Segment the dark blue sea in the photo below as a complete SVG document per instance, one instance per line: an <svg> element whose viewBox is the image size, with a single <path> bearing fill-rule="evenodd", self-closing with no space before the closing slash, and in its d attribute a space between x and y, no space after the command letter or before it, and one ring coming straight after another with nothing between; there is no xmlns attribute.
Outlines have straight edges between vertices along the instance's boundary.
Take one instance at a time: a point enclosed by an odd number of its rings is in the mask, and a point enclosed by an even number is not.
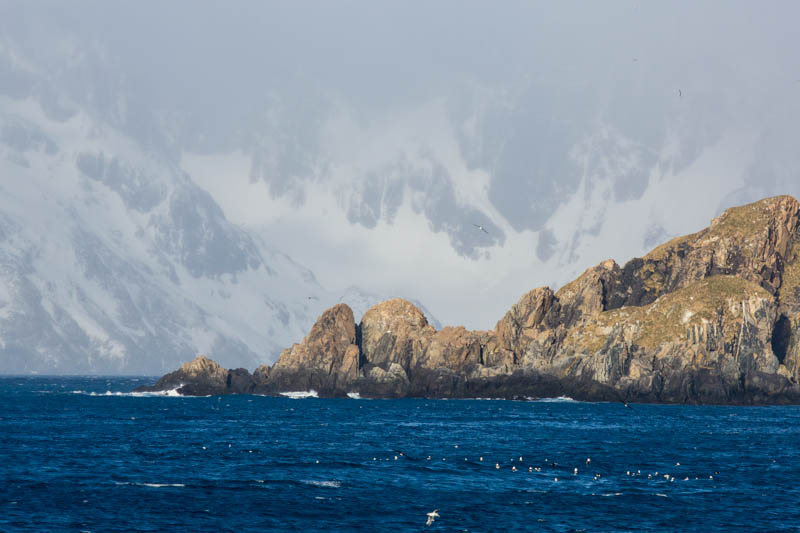
<svg viewBox="0 0 800 533"><path fill-rule="evenodd" d="M192 398L127 395L128 391L155 378L37 378L0 377L0 531L71 531L541 531L718 530L763 531L800 530L800 408L634 405L561 401L295 399L246 396ZM427 514L436 508L439 518L426 527Z"/></svg>

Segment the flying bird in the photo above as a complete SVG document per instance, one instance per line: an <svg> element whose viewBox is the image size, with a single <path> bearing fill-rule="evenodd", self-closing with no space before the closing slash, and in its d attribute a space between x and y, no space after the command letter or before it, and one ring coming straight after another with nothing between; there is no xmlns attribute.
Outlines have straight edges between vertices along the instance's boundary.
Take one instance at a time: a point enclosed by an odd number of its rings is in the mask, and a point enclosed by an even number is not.
<svg viewBox="0 0 800 533"><path fill-rule="evenodd" d="M472 225L474 226L488 235L490 233L481 225L473 223Z"/></svg>
<svg viewBox="0 0 800 533"><path fill-rule="evenodd" d="M680 89L678 91L679 97L682 97L682 93Z"/></svg>
<svg viewBox="0 0 800 533"><path fill-rule="evenodd" d="M440 516L437 511L439 510L437 509L436 509L431 512L427 513L427 517L426 526L430 526L435 520L437 518Z"/></svg>

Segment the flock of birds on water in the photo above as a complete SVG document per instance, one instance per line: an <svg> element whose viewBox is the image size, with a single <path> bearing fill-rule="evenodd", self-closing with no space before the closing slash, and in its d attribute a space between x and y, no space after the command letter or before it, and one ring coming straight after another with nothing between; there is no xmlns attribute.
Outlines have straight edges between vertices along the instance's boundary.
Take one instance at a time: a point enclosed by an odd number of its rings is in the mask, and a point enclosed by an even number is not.
<svg viewBox="0 0 800 533"><path fill-rule="evenodd" d="M552 483L558 483L560 474L563 482L565 474L568 478L577 478L582 470L576 466L567 467L549 459L544 459L544 467L525 464L526 462L523 456L513 457L506 463L494 462L493 468L490 461L485 460L483 456L479 456L472 464L485 465L496 471L506 470L512 472L543 473L543 468L558 472L552 479ZM632 478L639 478L666 483L672 483L676 481L714 481L719 472L714 470L713 474L688 476L684 474L682 478L670 473L661 471L644 472L640 469L625 471L624 476ZM410 456L403 451L395 450L392 455L385 457L372 456L372 462L389 462L407 460L416 461L420 459ZM593 482L600 481L604 476L596 470L592 470L592 459L588 456L580 467L588 471ZM426 513L426 526L431 526L436 519L440 518L439 509L434 509L433 511ZM424 462L448 462L448 457L441 457L441 460L430 455L424 458ZM680 462L676 462L673 466L678 468L682 466ZM463 462L470 462L469 457L463 457ZM667 497L667 495L659 492L656 496ZM202 450L207 450L207 446L202 446ZM316 460L314 464L320 464L320 460ZM455 449L459 449L459 445L454 445ZM253 449L248 451L253 454Z"/></svg>
<svg viewBox="0 0 800 533"><path fill-rule="evenodd" d="M625 476L632 478L640 477L656 481L672 483L676 481L705 480L714 481L715 475L719 475L720 471L714 471L713 474L689 476L684 474L683 478L669 473L656 471L642 473L641 469L626 470ZM511 458L509 462L502 464L495 461L493 469L498 471L503 469L515 472L542 473L543 466L524 465L525 461L523 456L517 458ZM545 468L562 472L562 481L564 473L569 477L576 477L580 475L580 467L565 467L556 462L544 459ZM372 462L387 461L399 461L405 459L415 460L402 451L395 451L395 455L379 459L377 456L372 457ZM600 481L604 475L591 468L591 458L587 457L582 467L589 471L593 481ZM435 509L427 514L426 526L430 526L439 516L438 509ZM485 461L483 455L477 458L477 464L487 464L491 466L491 461ZM424 460L428 462L439 460L429 455ZM557 474L552 480L553 484L559 482L559 478ZM442 457L440 462L447 462L447 457ZM469 457L463 457L464 462L470 462ZM674 467L681 467L681 462L676 462ZM656 494L665 498L667 494ZM458 444L453 447L459 448Z"/></svg>

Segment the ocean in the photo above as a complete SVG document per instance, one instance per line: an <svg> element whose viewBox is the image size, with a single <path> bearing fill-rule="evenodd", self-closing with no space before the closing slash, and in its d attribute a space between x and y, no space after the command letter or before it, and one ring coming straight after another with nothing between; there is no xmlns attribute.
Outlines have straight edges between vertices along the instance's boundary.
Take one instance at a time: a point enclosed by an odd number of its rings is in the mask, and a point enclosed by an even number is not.
<svg viewBox="0 0 800 533"><path fill-rule="evenodd" d="M749 407L638 405L575 402L568 399L529 401L474 400L379 400L235 396L192 398L128 394L135 386L155 382L155 378L103 377L0 377L0 531L671 531L800 531L800 407ZM435 509L439 516L427 526L427 515Z"/></svg>

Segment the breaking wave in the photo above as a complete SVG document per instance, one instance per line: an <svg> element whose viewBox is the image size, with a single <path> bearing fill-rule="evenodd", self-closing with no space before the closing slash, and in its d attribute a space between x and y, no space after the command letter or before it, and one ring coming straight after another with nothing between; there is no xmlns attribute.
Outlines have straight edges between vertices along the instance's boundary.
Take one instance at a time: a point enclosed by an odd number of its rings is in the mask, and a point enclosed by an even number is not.
<svg viewBox="0 0 800 533"><path fill-rule="evenodd" d="M301 483L305 484L319 487L332 488L341 488L341 482L333 480L331 481L325 481L305 480L301 480Z"/></svg>
<svg viewBox="0 0 800 533"><path fill-rule="evenodd" d="M576 402L578 401L566 396L559 396L561 397L549 398L535 398L529 397L528 400L534 401L542 403L551 403L572 402Z"/></svg>
<svg viewBox="0 0 800 533"><path fill-rule="evenodd" d="M307 391L283 392L279 395L294 399L314 398L318 398L318 393L313 390Z"/></svg>
<svg viewBox="0 0 800 533"><path fill-rule="evenodd" d="M185 397L178 392L180 386L173 389L155 392L126 392L112 391L108 390L103 393L93 392L89 392L81 390L74 390L70 392L73 394L77 394L98 397L103 396L107 397L111 396L124 397Z"/></svg>
<svg viewBox="0 0 800 533"><path fill-rule="evenodd" d="M180 488L185 487L185 484L179 483L150 483L128 482L114 482L118 485L126 485L141 486L153 488L164 488L171 487Z"/></svg>

